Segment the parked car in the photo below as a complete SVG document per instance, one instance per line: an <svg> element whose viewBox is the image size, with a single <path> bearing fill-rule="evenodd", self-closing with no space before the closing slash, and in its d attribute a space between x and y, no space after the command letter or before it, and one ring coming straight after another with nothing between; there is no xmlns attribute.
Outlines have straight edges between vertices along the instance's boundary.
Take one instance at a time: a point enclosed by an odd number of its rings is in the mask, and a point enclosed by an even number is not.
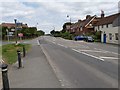
<svg viewBox="0 0 120 90"><path fill-rule="evenodd" d="M80 40L84 40L84 36L76 36L74 37L75 41Z"/></svg>
<svg viewBox="0 0 120 90"><path fill-rule="evenodd" d="M86 42L94 42L94 40L92 36L86 36L85 39Z"/></svg>

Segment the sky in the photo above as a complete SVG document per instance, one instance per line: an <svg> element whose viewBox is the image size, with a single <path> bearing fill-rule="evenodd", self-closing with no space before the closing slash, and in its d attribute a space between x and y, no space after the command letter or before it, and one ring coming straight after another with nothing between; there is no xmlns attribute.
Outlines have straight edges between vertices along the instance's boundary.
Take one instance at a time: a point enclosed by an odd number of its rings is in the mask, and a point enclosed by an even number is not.
<svg viewBox="0 0 120 90"><path fill-rule="evenodd" d="M34 0L34 3L33 0L1 0L0 3L0 13L1 11L0 18L0 23L6 22L7 23L14 23L14 19L17 19L18 22L26 23L31 27L37 27L38 30L42 30L46 33L48 33L55 28L55 30L59 30L58 31L62 30L62 27L65 22L69 22L71 17L71 22L76 22L80 19L82 20L86 18L86 15L91 15L91 16L95 15L100 16L101 12L101 10L103 10L105 14L105 16L111 15L117 13L118 13L118 9L119 5L118 4L119 0L107 0L106 2L103 0L48 0ZM69 15L69 17L66 16Z"/></svg>

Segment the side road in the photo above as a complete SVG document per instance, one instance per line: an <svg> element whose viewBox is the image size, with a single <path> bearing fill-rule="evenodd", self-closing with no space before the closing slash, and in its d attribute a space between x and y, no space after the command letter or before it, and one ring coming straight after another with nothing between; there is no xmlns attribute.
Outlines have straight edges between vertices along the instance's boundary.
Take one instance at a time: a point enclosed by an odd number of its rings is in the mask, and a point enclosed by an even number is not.
<svg viewBox="0 0 120 90"><path fill-rule="evenodd" d="M10 85L10 88L61 88L61 85L59 81L51 67L46 58L43 52L42 51L40 46L34 44L33 46L32 44L32 49L28 52L25 58L23 58L23 61L24 67L20 69L17 69L17 64L15 64L9 69L8 73Z"/></svg>

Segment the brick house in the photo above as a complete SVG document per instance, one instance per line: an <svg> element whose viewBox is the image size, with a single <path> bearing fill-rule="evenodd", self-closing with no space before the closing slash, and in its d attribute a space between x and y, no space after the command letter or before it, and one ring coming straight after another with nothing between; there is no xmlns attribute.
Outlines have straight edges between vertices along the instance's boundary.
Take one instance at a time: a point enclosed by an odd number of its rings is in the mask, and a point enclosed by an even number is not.
<svg viewBox="0 0 120 90"><path fill-rule="evenodd" d="M8 29L12 28L15 28L15 23L2 23L0 26L10 28ZM16 26L20 28L24 27L27 28L28 27L27 24L18 23Z"/></svg>
<svg viewBox="0 0 120 90"><path fill-rule="evenodd" d="M79 21L71 25L71 29L70 32L75 34L76 35L86 35L88 33L94 33L95 32L94 27L94 25L98 22L100 18L96 17L96 15L92 16L88 15L87 14L86 19L82 20L77 20Z"/></svg>

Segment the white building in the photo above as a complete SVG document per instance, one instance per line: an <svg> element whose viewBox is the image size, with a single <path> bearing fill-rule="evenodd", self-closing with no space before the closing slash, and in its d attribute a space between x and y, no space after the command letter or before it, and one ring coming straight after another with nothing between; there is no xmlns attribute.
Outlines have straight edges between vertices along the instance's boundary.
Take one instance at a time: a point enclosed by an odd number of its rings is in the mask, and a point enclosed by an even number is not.
<svg viewBox="0 0 120 90"><path fill-rule="evenodd" d="M105 17L104 16L104 11L101 15L101 19L98 19L100 20L96 23L95 28L96 31L101 31L101 42L105 43L109 43L118 44L118 40L120 39L120 33L118 33L120 28L120 13L119 13Z"/></svg>

